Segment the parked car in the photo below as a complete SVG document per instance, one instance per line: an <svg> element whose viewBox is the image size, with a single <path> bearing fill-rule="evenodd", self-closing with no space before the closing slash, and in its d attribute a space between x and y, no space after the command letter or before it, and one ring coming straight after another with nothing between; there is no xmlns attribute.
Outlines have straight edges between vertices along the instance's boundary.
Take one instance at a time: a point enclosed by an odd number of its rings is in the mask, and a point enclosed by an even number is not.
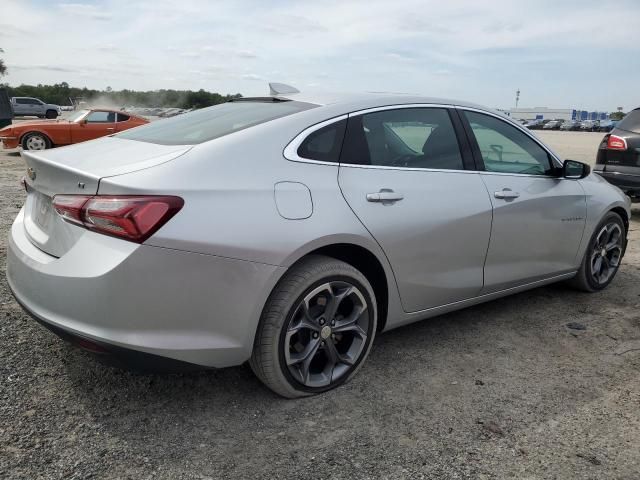
<svg viewBox="0 0 640 480"><path fill-rule="evenodd" d="M597 120L586 120L581 123L580 128L581 131L598 131L599 125L599 121Z"/></svg>
<svg viewBox="0 0 640 480"><path fill-rule="evenodd" d="M12 108L15 116L36 116L41 118L56 119L61 113L61 109L58 105L48 104L39 99L31 97L12 97L11 102Z"/></svg>
<svg viewBox="0 0 640 480"><path fill-rule="evenodd" d="M581 123L581 122L573 120L569 120L571 121L566 121L561 125L560 130L567 131L576 131L580 129Z"/></svg>
<svg viewBox="0 0 640 480"><path fill-rule="evenodd" d="M598 131L601 132L610 132L616 126L618 122L613 120L602 120L599 122Z"/></svg>
<svg viewBox="0 0 640 480"><path fill-rule="evenodd" d="M72 144L94 139L119 132L148 123L146 119L131 114L102 109L80 110L66 120L51 120L23 122L0 129L0 138L5 148L10 149L20 146L25 150L42 150L54 147Z"/></svg>
<svg viewBox="0 0 640 480"><path fill-rule="evenodd" d="M88 143L44 152L25 152L27 202L13 223L8 244L6 279L19 303L41 323L67 339L107 359L114 356L139 366L225 367L249 362L255 374L272 390L288 398L324 392L349 380L364 362L378 332L556 281L571 280L576 287L592 292L604 289L613 280L624 254L630 213L628 198L577 161L563 161L524 128L499 113L468 103L414 96L385 94L320 96L276 92L272 97L244 98L170 118Z"/></svg>
<svg viewBox="0 0 640 480"><path fill-rule="evenodd" d="M559 130L562 125L564 121L562 120L554 120L547 122L543 127L543 129L548 130Z"/></svg>
<svg viewBox="0 0 640 480"><path fill-rule="evenodd" d="M532 120L526 123L525 127L531 130L537 129L541 129L542 128L544 124L542 119L535 119L537 120Z"/></svg>
<svg viewBox="0 0 640 480"><path fill-rule="evenodd" d="M628 113L609 133L603 137L598 150L595 171L611 183L636 200L640 199L640 107Z"/></svg>

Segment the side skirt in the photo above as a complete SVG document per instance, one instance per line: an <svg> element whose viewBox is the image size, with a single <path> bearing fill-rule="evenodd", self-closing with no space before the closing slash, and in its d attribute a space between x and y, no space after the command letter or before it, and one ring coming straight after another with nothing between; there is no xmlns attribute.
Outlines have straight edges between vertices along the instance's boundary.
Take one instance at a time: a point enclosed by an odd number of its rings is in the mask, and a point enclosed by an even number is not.
<svg viewBox="0 0 640 480"><path fill-rule="evenodd" d="M384 331L386 331L422 320L440 315L465 308L521 292L572 278L576 275L577 271L567 273L558 275L519 286L510 288L503 290L444 305L408 314L406 313L395 321L388 321Z"/></svg>

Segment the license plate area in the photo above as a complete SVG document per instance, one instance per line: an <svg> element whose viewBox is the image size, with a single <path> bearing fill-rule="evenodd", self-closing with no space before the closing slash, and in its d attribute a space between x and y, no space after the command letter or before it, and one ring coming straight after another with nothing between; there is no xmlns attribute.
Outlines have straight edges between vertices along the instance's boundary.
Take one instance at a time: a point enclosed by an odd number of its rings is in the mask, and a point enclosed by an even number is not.
<svg viewBox="0 0 640 480"><path fill-rule="evenodd" d="M52 201L50 197L36 192L34 192L34 201L32 215L35 224L45 232L49 232L50 231L52 219L55 214L55 212L52 206Z"/></svg>

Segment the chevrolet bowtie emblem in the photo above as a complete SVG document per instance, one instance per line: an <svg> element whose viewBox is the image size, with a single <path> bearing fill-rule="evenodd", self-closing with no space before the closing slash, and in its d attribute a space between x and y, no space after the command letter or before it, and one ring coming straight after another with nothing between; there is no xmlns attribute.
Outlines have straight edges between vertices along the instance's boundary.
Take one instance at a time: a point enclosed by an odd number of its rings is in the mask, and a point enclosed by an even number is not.
<svg viewBox="0 0 640 480"><path fill-rule="evenodd" d="M36 171L32 168L31 167L27 169L27 174L28 176L32 181L35 180L36 176Z"/></svg>

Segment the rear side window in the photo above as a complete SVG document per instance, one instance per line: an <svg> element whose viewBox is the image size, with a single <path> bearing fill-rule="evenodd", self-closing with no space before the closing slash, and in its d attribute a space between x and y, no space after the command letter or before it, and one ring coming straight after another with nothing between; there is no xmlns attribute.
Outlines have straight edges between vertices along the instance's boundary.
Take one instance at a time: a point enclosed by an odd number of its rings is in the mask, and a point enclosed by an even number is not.
<svg viewBox="0 0 640 480"><path fill-rule="evenodd" d="M117 122L124 122L129 120L130 118L130 116L125 114L119 113L117 115Z"/></svg>
<svg viewBox="0 0 640 480"><path fill-rule="evenodd" d="M464 170L463 162L456 134L447 110L440 108L406 108L394 110L385 110L357 116L349 118L346 134L341 156L341 163L412 168Z"/></svg>
<svg viewBox="0 0 640 480"><path fill-rule="evenodd" d="M636 109L628 113L616 126L616 128L636 133L640 133L640 109Z"/></svg>
<svg viewBox="0 0 640 480"><path fill-rule="evenodd" d="M227 135L231 133L315 107L311 104L302 102L288 101L277 102L271 101L237 101L222 104L166 119L156 121L141 127L118 134L117 137L133 140L166 145L194 145Z"/></svg>
<svg viewBox="0 0 640 480"><path fill-rule="evenodd" d="M89 114L86 118L87 123L115 123L115 112L98 111L94 111Z"/></svg>
<svg viewBox="0 0 640 480"><path fill-rule="evenodd" d="M319 129L311 133L303 142L298 149L297 154L303 158L321 161L332 162L339 162L340 153L347 121L342 120Z"/></svg>

